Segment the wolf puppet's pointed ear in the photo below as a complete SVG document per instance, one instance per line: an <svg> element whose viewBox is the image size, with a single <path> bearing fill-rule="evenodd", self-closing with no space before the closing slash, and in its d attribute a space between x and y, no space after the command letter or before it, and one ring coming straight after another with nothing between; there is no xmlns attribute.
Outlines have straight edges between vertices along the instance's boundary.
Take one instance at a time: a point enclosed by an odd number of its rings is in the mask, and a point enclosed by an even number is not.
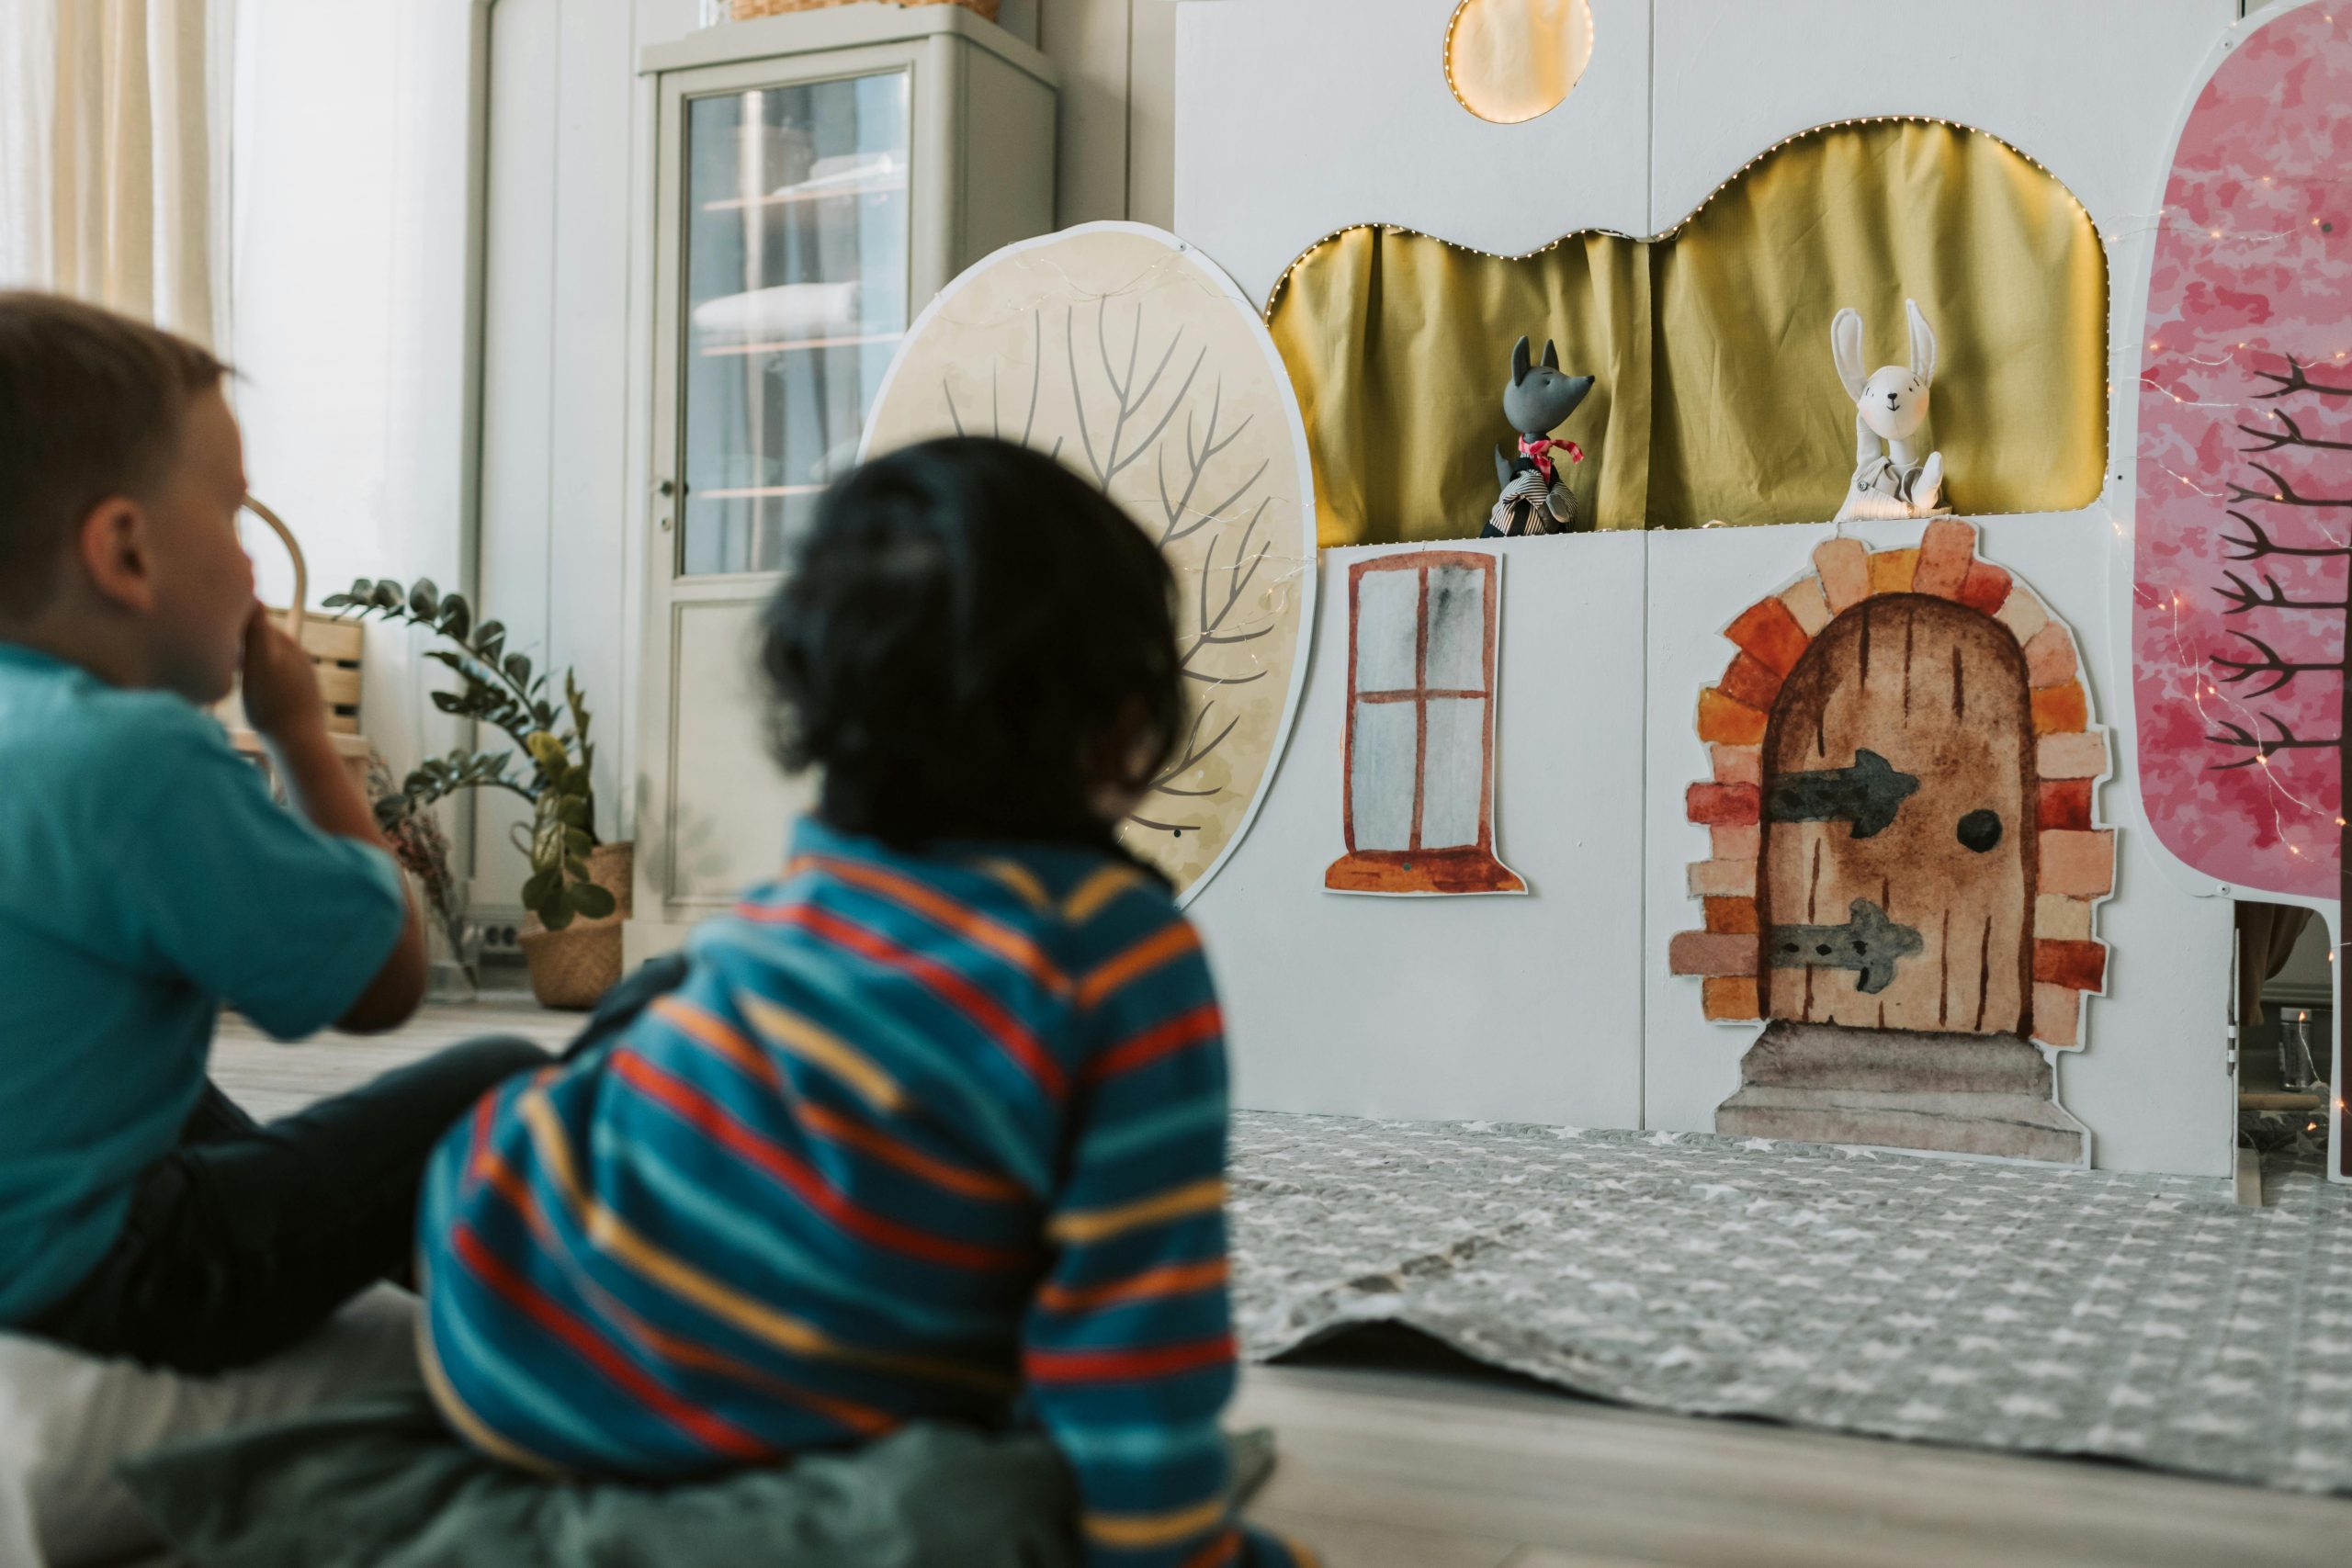
<svg viewBox="0 0 2352 1568"><path fill-rule="evenodd" d="M1516 386L1524 380L1530 370L1530 343L1527 336L1522 335L1517 342L1512 352L1511 364L1511 385Z"/></svg>
<svg viewBox="0 0 2352 1568"><path fill-rule="evenodd" d="M1545 367L1556 370L1559 367L1559 360L1555 343L1551 340L1547 339L1540 363Z"/></svg>

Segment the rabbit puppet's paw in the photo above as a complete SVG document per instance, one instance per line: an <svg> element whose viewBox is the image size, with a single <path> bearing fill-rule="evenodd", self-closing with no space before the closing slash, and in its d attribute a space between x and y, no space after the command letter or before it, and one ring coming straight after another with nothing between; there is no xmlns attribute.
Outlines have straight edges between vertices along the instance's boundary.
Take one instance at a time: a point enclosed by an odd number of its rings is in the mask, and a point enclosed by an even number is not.
<svg viewBox="0 0 2352 1568"><path fill-rule="evenodd" d="M1915 516L1927 516L1938 513L1941 495L1942 466L1940 451L1930 453L1923 465L1909 476L1906 498Z"/></svg>
<svg viewBox="0 0 2352 1568"><path fill-rule="evenodd" d="M1895 520L1937 515L1941 499L1942 463L1939 452L1931 453L1924 464L1906 468L1899 468L1883 455L1861 463L1852 477L1847 495L1834 520L1839 522L1858 520Z"/></svg>

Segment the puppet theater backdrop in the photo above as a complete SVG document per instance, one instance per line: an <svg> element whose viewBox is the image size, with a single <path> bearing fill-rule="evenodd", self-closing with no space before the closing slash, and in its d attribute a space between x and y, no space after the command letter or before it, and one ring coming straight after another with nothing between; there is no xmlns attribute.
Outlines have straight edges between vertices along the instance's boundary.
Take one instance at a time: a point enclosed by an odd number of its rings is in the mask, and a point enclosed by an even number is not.
<svg viewBox="0 0 2352 1568"><path fill-rule="evenodd" d="M957 427L1023 434L1102 479L1169 547L1183 588L1199 726L1128 833L1177 876L1220 964L1242 1106L1291 1111L1725 1133L2208 1177L2230 1168L2236 1117L2229 1053L2232 891L2334 905L2335 756L2337 643L2241 660L2302 683L2286 736L2233 709L2192 737L2156 691L2219 681L2221 630L2158 646L2133 555L2207 559L2232 503L2292 575L2244 592L2300 632L2342 594L2341 547L2286 497L2340 498L2321 478L2275 486L2211 429L2153 434L2187 491L2150 506L2143 392L2227 410L2277 387L2305 398L2260 435L2324 460L2342 396L2319 356L2351 340L2338 299L2322 298L2275 346L2311 375L2246 350L2224 397L2155 341L2165 312L2236 333L2252 309L2246 258L2156 264L2224 220L2184 205L2174 168L2229 164L2227 191L2284 182L2298 226L2258 278L2281 301L2337 265L2321 225L2342 192L2294 110L2344 101L2326 71L2289 72L2290 87L2201 85L2269 21L2274 62L2345 49L2318 6L2239 18L2234 0L1988 0L1960 28L1936 8L1804 0L1768 7L1645 0L1363 0L1344 29L1283 0L1223 0L1178 14L1176 236L1111 224L1030 243L975 268L918 325L875 414L876 446ZM1922 450L1941 453L1945 491L1929 516L1830 525L1855 464L1854 410L1828 353L1832 314L1860 310L1868 365L1902 360L1905 300L1917 300L1939 341ZM1597 385L1561 428L1580 532L1482 541L1510 344L1524 333ZM2185 802L2207 801L2234 724L2261 766L2225 773L2226 801L2325 866L2267 880L2182 852ZM2221 152L2190 116L2199 94L2228 100ZM1341 94L1294 90L1303 61Z"/></svg>

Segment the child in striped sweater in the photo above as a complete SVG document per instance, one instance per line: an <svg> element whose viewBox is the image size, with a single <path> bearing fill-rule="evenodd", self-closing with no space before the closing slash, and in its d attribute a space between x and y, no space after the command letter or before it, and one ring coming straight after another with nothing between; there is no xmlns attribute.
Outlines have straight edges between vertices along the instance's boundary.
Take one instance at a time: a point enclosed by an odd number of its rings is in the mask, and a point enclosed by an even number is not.
<svg viewBox="0 0 2352 1568"><path fill-rule="evenodd" d="M1235 1382L1222 1207L1227 1087L1217 1003L1198 941L1159 875L1122 851L1113 830L1181 739L1184 705L1166 567L1153 544L1101 493L1047 458L1002 443L956 439L915 447L864 466L831 490L763 628L785 763L823 769L820 810L798 828L783 874L694 933L681 982L610 1037L491 1094L437 1151L423 1195L426 1370L443 1413L479 1448L550 1472L661 1479L692 1476L865 1441L916 1417L1042 1424L1077 1477L1087 1562L1099 1568L1307 1564L1308 1555L1232 1520L1217 1417Z"/></svg>

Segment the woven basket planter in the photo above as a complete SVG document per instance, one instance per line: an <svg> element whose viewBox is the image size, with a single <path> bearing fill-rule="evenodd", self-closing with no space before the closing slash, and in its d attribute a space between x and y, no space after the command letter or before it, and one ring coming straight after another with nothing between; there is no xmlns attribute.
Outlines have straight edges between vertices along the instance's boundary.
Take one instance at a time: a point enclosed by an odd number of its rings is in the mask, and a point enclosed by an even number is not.
<svg viewBox="0 0 2352 1568"><path fill-rule="evenodd" d="M603 844L589 853L590 881L614 894L618 905L614 914L599 919L576 919L562 931L548 931L536 916L527 916L519 941L526 958L534 997L543 1007L563 1010L590 1010L620 978L623 964L622 922L632 914L633 843Z"/></svg>
<svg viewBox="0 0 2352 1568"><path fill-rule="evenodd" d="M852 3L855 0L731 0L731 14L734 20L742 20ZM998 18L1001 0L895 0L899 5L910 5L959 4L991 22Z"/></svg>

